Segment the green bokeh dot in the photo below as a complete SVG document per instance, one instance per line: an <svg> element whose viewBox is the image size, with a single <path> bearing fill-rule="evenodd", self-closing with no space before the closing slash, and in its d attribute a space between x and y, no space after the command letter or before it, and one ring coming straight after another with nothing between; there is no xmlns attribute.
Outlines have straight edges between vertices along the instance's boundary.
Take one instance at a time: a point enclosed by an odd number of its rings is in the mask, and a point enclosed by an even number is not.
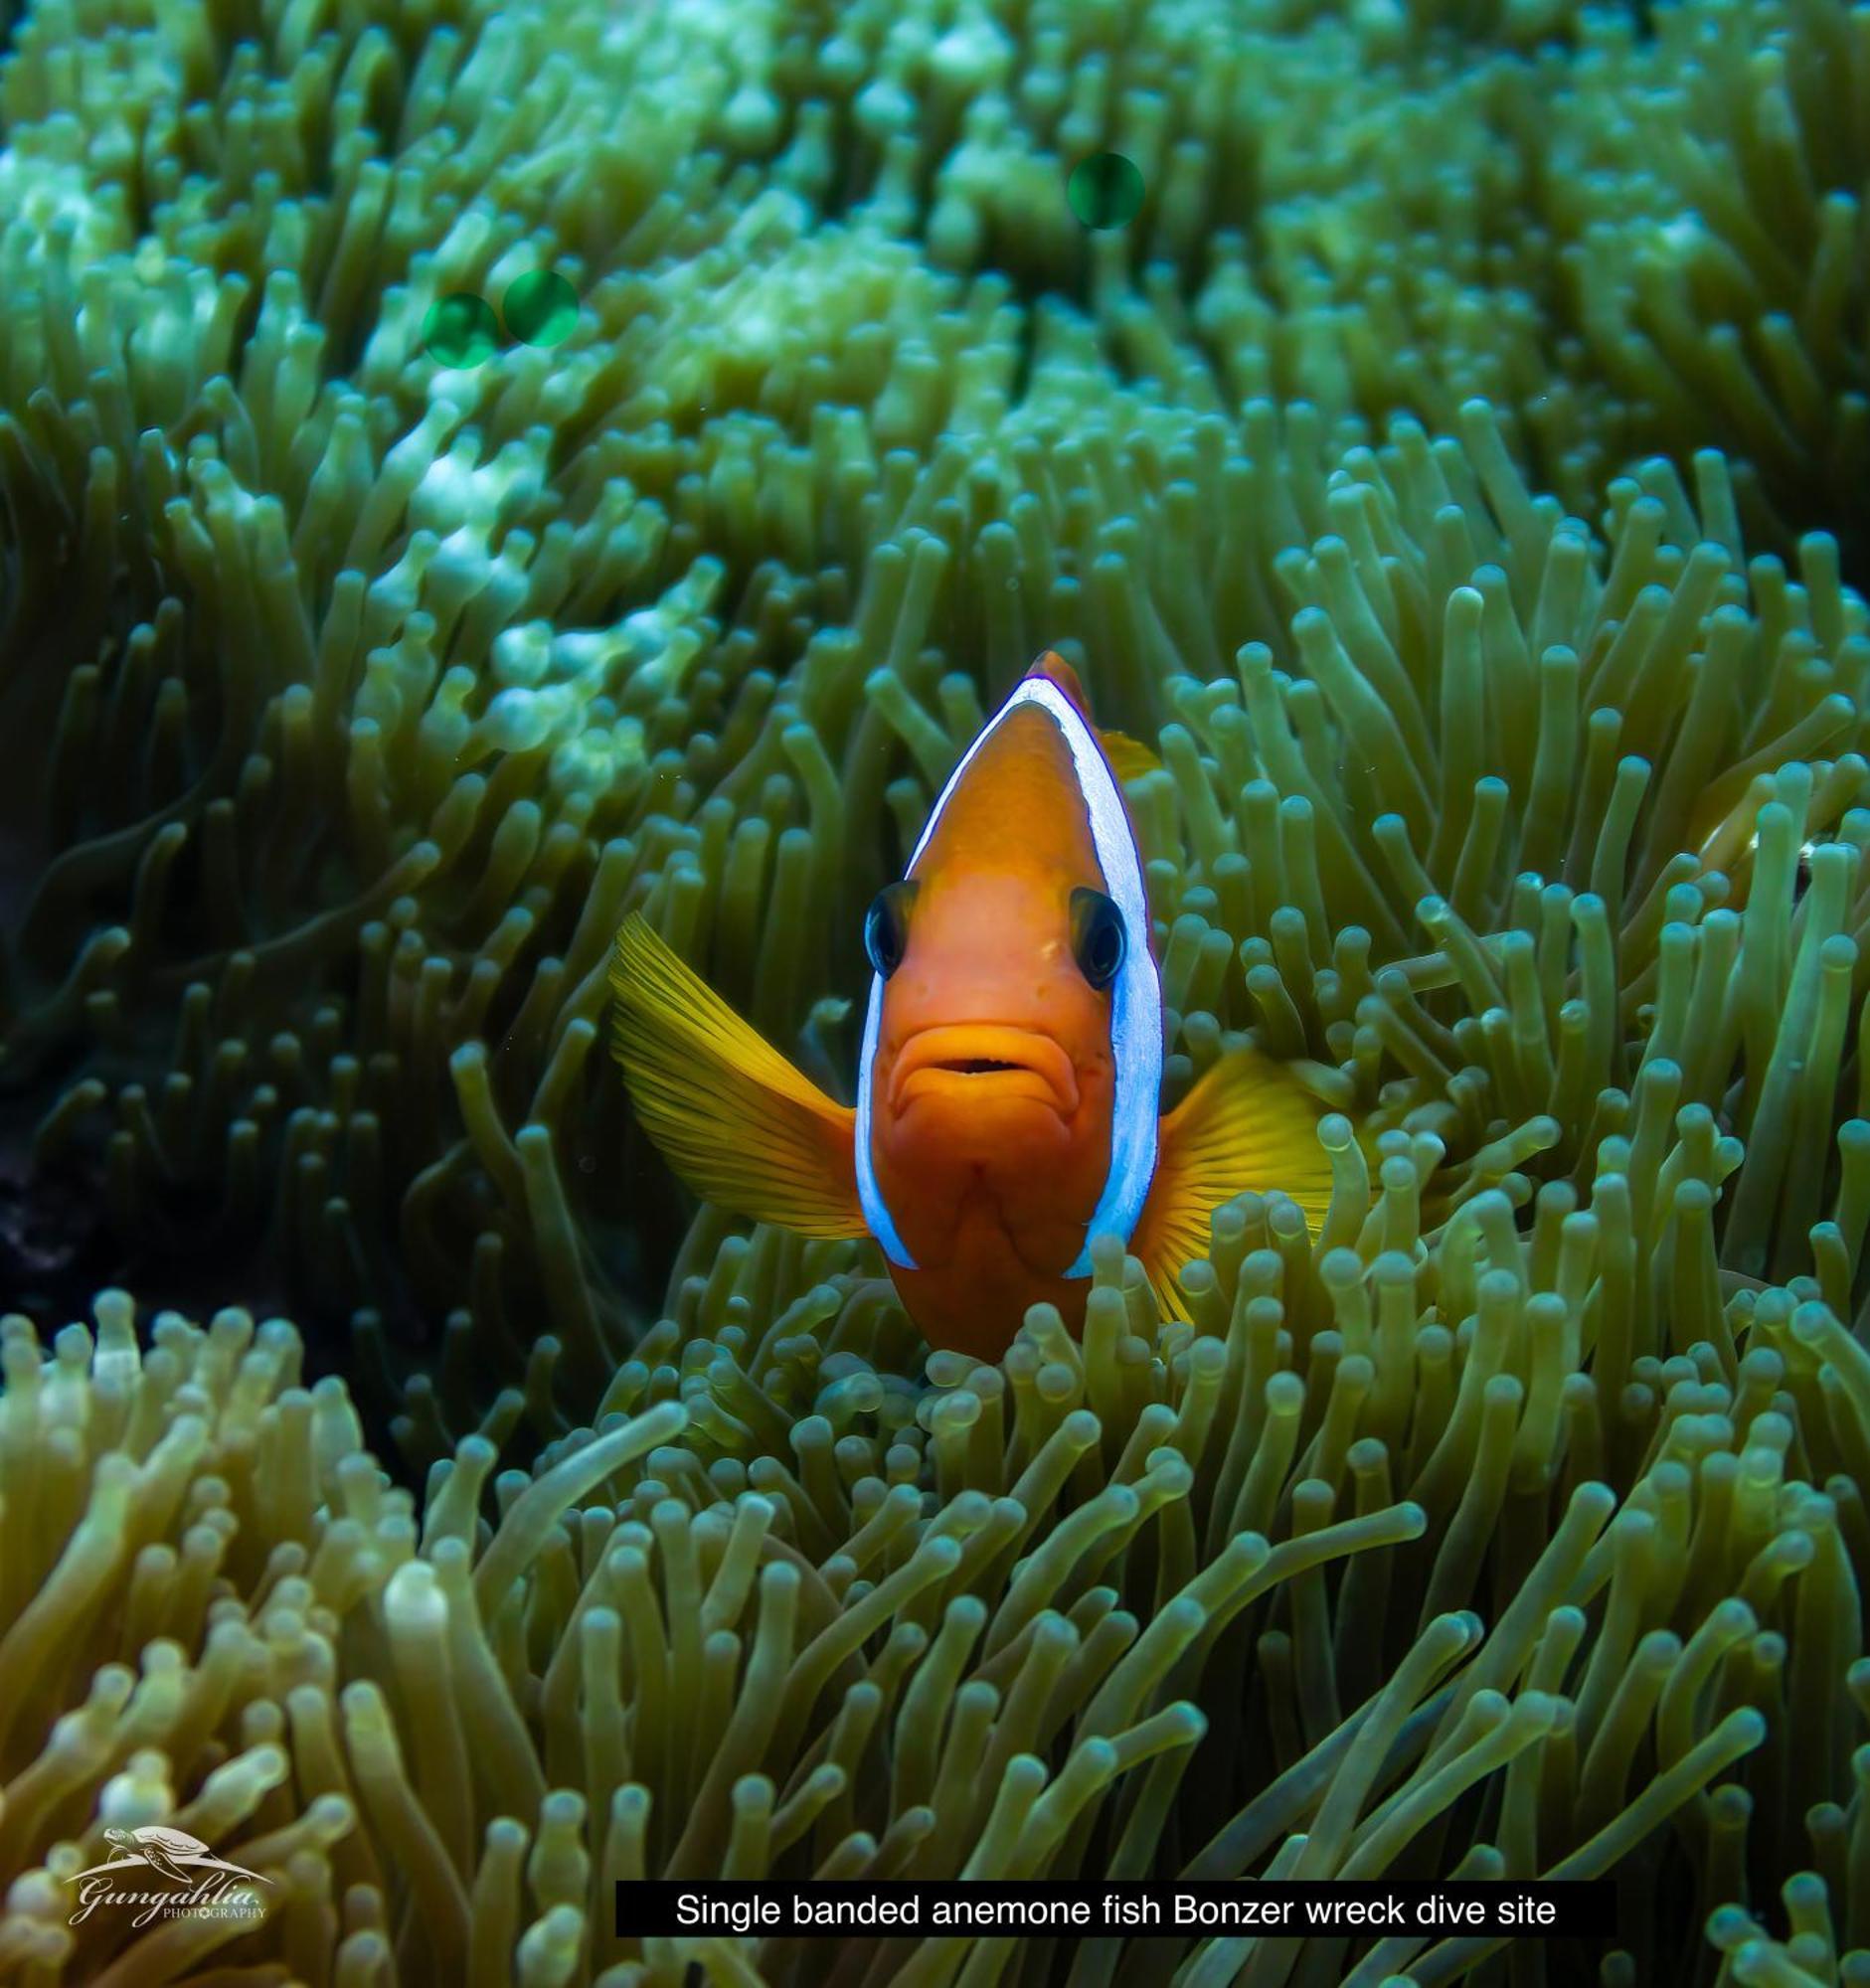
<svg viewBox="0 0 1870 1988"><path fill-rule="evenodd" d="M555 271L538 270L520 276L506 289L501 308L508 331L517 339L529 345L544 347L555 346L569 336L578 318L578 300L570 283Z"/></svg>
<svg viewBox="0 0 1870 1988"><path fill-rule="evenodd" d="M444 295L431 305L425 319L423 335L425 349L437 364L451 368L471 368L484 362L499 345L499 327L490 304L473 292L459 291Z"/></svg>
<svg viewBox="0 0 1870 1988"><path fill-rule="evenodd" d="M1104 152L1088 156L1073 169L1068 184L1068 201L1075 216L1089 229L1100 230L1123 227L1133 220L1141 206L1145 188L1142 174L1132 160L1117 152Z"/></svg>

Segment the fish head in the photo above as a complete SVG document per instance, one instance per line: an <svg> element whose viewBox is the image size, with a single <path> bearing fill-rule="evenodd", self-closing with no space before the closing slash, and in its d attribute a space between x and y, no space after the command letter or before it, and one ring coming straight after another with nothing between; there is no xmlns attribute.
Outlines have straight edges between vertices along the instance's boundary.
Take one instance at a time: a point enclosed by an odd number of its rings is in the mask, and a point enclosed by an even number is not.
<svg viewBox="0 0 1870 1988"><path fill-rule="evenodd" d="M873 976L860 1078L857 1173L868 1221L896 1271L961 1268L993 1284L995 1266L1040 1280L1088 1274L1088 1239L1095 1229L1132 1227L1153 1167L1162 1056L1162 1018L1137 847L1120 792L1068 665L1050 655L1018 684L950 776L901 882L879 896L865 923Z"/></svg>

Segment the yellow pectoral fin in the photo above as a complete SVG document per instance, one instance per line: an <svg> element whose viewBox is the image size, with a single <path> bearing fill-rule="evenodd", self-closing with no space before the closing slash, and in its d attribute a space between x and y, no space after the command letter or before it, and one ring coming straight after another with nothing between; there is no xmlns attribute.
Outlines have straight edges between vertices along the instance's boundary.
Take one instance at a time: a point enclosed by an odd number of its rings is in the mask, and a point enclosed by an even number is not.
<svg viewBox="0 0 1870 1988"><path fill-rule="evenodd" d="M1100 743L1119 782L1130 783L1161 767L1162 761L1153 750L1138 741L1119 731L1100 731Z"/></svg>
<svg viewBox="0 0 1870 1988"><path fill-rule="evenodd" d="M619 930L610 977L615 999L614 1047L639 1117L674 1168L698 1195L751 1218L819 1238L849 1238L867 1233L855 1183L854 1112L826 1096L736 1013L682 961L640 914L632 914Z"/></svg>
<svg viewBox="0 0 1870 1988"><path fill-rule="evenodd" d="M1328 1209L1332 1183L1329 1160L1315 1133L1322 1108L1287 1070L1254 1051L1242 1048L1222 1056L1160 1124L1157 1170L1129 1248L1144 1266L1165 1316L1185 1318L1190 1315L1179 1285L1180 1269L1210 1248L1210 1220L1216 1209L1243 1192L1278 1190L1299 1204L1315 1229Z"/></svg>

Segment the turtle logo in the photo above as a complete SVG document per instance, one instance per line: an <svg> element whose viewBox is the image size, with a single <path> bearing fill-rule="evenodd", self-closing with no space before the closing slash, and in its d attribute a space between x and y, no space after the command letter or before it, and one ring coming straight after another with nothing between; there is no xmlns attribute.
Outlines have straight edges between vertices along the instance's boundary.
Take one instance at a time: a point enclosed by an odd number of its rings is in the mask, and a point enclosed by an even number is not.
<svg viewBox="0 0 1870 1988"><path fill-rule="evenodd" d="M106 1828L101 1837L118 1853L103 1863L74 1874L68 1881L79 1887L80 1907L71 1916L71 1923L81 1923L100 1904L114 1903L138 1907L134 1923L140 1926L162 1917L254 1918L265 1911L255 1888L273 1882L260 1874L216 1856L210 1845L184 1831L167 1825L147 1825L133 1829ZM180 1889L137 1890L130 1873L152 1872Z"/></svg>

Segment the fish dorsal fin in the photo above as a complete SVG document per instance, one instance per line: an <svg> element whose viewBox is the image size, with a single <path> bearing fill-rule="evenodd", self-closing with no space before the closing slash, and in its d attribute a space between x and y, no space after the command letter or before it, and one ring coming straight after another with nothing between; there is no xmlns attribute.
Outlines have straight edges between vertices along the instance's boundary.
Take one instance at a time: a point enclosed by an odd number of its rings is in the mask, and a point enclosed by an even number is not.
<svg viewBox="0 0 1870 1988"><path fill-rule="evenodd" d="M1058 652L1048 649L1037 658L1025 673L1027 679L1042 679L1051 683L1060 690L1087 721L1091 722L1091 709L1089 700L1077 672Z"/></svg>
<svg viewBox="0 0 1870 1988"><path fill-rule="evenodd" d="M671 1164L696 1194L742 1215L816 1238L849 1238L867 1233L855 1183L854 1112L825 1095L742 1018L681 960L640 913L626 919L617 937L610 977L615 999L614 1049L640 1119Z"/></svg>
<svg viewBox="0 0 1870 1988"><path fill-rule="evenodd" d="M1161 768L1162 762L1153 750L1135 739L1119 731L1102 730L1099 735L1101 745L1119 782L1129 783Z"/></svg>
<svg viewBox="0 0 1870 1988"><path fill-rule="evenodd" d="M1129 782L1160 768L1162 762L1153 749L1122 732L1094 728L1105 754L1119 782ZM1089 725L1093 725L1090 701L1074 668L1054 650L1045 650L1026 671L1026 680L1043 679L1059 689Z"/></svg>
<svg viewBox="0 0 1870 1988"><path fill-rule="evenodd" d="M1156 1172L1128 1249L1143 1265L1166 1317L1190 1316L1178 1282L1182 1266L1210 1250L1210 1221L1216 1209L1243 1192L1278 1190L1299 1204L1315 1228L1328 1208L1332 1186L1329 1159L1316 1134L1320 1108L1289 1071L1255 1051L1243 1048L1225 1054L1161 1122Z"/></svg>

